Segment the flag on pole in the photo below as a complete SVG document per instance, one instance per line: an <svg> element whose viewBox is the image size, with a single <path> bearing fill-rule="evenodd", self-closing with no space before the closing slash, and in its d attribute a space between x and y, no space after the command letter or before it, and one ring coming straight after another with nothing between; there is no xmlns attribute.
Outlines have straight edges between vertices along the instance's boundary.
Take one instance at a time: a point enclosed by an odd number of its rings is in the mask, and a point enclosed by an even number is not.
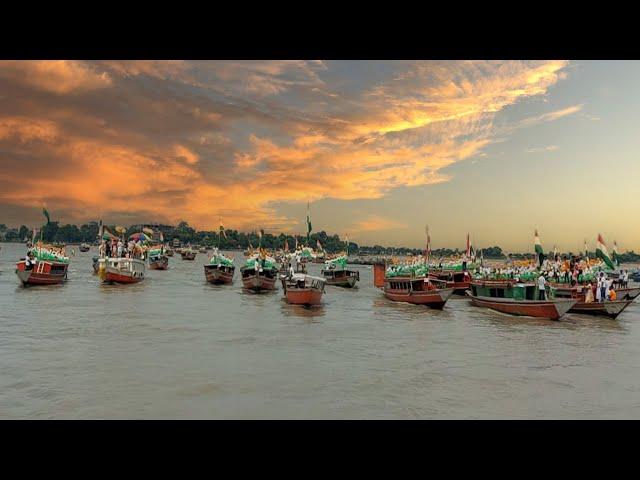
<svg viewBox="0 0 640 480"><path fill-rule="evenodd" d="M614 263L618 266L620 265L619 256L617 247L617 243L614 239L613 245L612 258Z"/></svg>
<svg viewBox="0 0 640 480"><path fill-rule="evenodd" d="M295 249L297 252L298 246L298 236L296 233L295 238Z"/></svg>
<svg viewBox="0 0 640 480"><path fill-rule="evenodd" d="M543 249L538 233L537 228L534 233L534 248L539 260L539 265L541 268L544 258L544 254Z"/></svg>
<svg viewBox="0 0 640 480"><path fill-rule="evenodd" d="M348 234L345 234L346 248L346 252L348 258L349 247L349 243Z"/></svg>
<svg viewBox="0 0 640 480"><path fill-rule="evenodd" d="M316 244L318 251L322 251L322 247L321 243L317 238Z"/></svg>
<svg viewBox="0 0 640 480"><path fill-rule="evenodd" d="M164 238L163 233L161 230L159 234L159 239L162 244L164 242Z"/></svg>
<svg viewBox="0 0 640 480"><path fill-rule="evenodd" d="M467 237L466 250L466 254L467 258L469 258L471 254L470 236L468 232Z"/></svg>
<svg viewBox="0 0 640 480"><path fill-rule="evenodd" d="M226 234L221 218L220 219L220 224L219 228L220 236L221 234L224 238L228 238L226 236Z"/></svg>
<svg viewBox="0 0 640 480"><path fill-rule="evenodd" d="M588 251L587 242L585 238L584 242L584 246L585 256L588 261L589 256L588 253Z"/></svg>
<svg viewBox="0 0 640 480"><path fill-rule="evenodd" d="M613 270L615 267L610 257L606 246L602 236L598 233L596 252L596 257L602 259L609 268Z"/></svg>
<svg viewBox="0 0 640 480"><path fill-rule="evenodd" d="M310 219L310 205L308 201L307 212L307 216L306 220L307 226L307 244L309 244L309 237L312 230L312 225Z"/></svg>
<svg viewBox="0 0 640 480"><path fill-rule="evenodd" d="M50 222L50 217L49 213L45 207L43 207L43 211L42 209L43 214L46 218L47 220L47 224L51 223Z"/></svg>
<svg viewBox="0 0 640 480"><path fill-rule="evenodd" d="M289 248L288 247L288 240L289 239L285 238L283 250L286 252L288 252Z"/></svg>
<svg viewBox="0 0 640 480"><path fill-rule="evenodd" d="M35 244L35 240L37 233L37 228L34 228L32 235L32 242L30 243Z"/></svg>
<svg viewBox="0 0 640 480"><path fill-rule="evenodd" d="M430 242L430 238L428 225L425 226L426 239L426 243L425 256L428 262L429 257L431 252Z"/></svg>

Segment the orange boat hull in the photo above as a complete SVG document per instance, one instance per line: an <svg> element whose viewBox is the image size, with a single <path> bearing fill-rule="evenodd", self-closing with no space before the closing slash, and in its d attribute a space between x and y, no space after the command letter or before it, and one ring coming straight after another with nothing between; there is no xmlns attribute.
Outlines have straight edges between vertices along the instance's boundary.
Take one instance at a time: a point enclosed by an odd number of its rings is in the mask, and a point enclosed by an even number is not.
<svg viewBox="0 0 640 480"><path fill-rule="evenodd" d="M306 305L304 306L319 305L321 302L323 292L315 289L310 288L298 289L293 289L289 288L291 289L287 289L285 296L288 303L296 305Z"/></svg>
<svg viewBox="0 0 640 480"><path fill-rule="evenodd" d="M548 301L510 301L506 299L499 300L487 297L475 297L468 293L468 295L473 305L487 308L504 313L519 316L525 316L543 318L547 318L553 320L557 320L569 310L576 302L576 300Z"/></svg>
<svg viewBox="0 0 640 480"><path fill-rule="evenodd" d="M109 269L107 269L103 283L108 283L127 284L138 283L145 279L143 278L145 277L135 276L118 272L109 271Z"/></svg>
<svg viewBox="0 0 640 480"><path fill-rule="evenodd" d="M206 281L213 284L229 284L233 283L234 271L228 272L219 269L214 265L210 266L205 264L204 269Z"/></svg>

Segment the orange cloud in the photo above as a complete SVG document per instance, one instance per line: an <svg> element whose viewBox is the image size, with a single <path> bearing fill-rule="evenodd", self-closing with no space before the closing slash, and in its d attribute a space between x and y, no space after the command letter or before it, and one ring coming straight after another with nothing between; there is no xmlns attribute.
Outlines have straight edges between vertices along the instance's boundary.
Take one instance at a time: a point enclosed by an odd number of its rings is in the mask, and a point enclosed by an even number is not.
<svg viewBox="0 0 640 480"><path fill-rule="evenodd" d="M546 93L559 79L568 62L394 62L395 76L360 90L342 91L324 78L328 68L323 62L286 61L268 62L178 62L141 61L97 63L66 61L62 62L0 62L0 80L17 89L32 89L41 95L38 105L21 97L0 108L0 141L13 168L0 167L0 179L11 187L0 192L0 204L39 206L45 200L52 210L64 208L78 217L101 215L106 221L111 212L126 212L174 221L185 219L200 228L213 228L220 214L232 228L287 228L293 221L278 213L277 204L331 198L344 200L381 198L397 187L429 185L449 180L445 167L478 154L502 132L492 125L498 112L524 98ZM353 233L406 227L374 214L353 224ZM523 122L518 127L557 119L582 109L576 105ZM72 99L76 92L84 92L86 99ZM66 94L64 108L57 97ZM42 168L43 162L50 162L51 171ZM153 88L144 88L144 81L152 82Z"/></svg>
<svg viewBox="0 0 640 480"><path fill-rule="evenodd" d="M56 94L64 94L75 93L108 87L112 85L112 80L108 73L96 71L83 62L67 60L57 61L42 60L38 61L0 61L0 77L31 86L37 89Z"/></svg>

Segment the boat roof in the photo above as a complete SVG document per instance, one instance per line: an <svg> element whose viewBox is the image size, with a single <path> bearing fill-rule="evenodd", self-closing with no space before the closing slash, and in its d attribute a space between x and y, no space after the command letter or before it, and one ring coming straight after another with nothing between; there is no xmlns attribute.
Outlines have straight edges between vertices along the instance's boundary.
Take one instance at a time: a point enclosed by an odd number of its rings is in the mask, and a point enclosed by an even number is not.
<svg viewBox="0 0 640 480"><path fill-rule="evenodd" d="M302 280L304 281L308 279L310 280L314 280L322 282L323 282L327 281L323 278L306 274L296 273L295 273L290 277L289 278L294 281L298 281Z"/></svg>

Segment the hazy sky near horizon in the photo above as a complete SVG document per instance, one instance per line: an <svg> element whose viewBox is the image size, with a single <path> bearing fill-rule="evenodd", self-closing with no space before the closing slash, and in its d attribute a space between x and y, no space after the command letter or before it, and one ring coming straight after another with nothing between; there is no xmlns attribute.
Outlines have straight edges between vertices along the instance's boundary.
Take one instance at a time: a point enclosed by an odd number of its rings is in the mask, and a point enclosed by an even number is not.
<svg viewBox="0 0 640 480"><path fill-rule="evenodd" d="M433 246L463 247L468 231L478 246L499 245L510 251L533 250L533 229L538 228L544 247L580 251L586 238L592 250L599 231L609 244L616 238L621 250L640 249L638 186L639 174L640 61L565 61L0 61L0 224L39 226L45 204L53 219L72 224L102 218L106 223L175 222L183 219L202 229L216 229L220 215L227 229L303 232L307 202L311 201L312 226L362 243L423 247L425 223L429 225Z"/></svg>

